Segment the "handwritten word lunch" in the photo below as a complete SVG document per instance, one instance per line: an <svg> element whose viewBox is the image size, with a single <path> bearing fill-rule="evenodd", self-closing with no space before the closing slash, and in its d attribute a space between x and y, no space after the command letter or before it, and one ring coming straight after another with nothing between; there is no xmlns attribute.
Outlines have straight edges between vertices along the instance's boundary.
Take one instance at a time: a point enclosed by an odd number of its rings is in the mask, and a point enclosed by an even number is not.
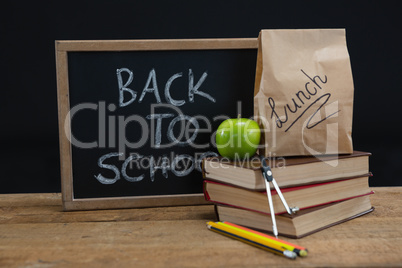
<svg viewBox="0 0 402 268"><path fill-rule="evenodd" d="M307 104L310 100L314 96L318 94L319 90L322 90L324 85L328 82L327 76L325 75L321 77L317 75L313 77L309 76L306 72L301 69L302 74L307 77L309 81L305 83L304 90L299 90L291 100L290 104L283 105L282 109L277 109L275 100L271 97L268 98L268 104L272 110L271 114L271 118L274 118L276 121L276 126L279 128L286 127L285 132L287 132L309 109L315 105L319 105L309 118L307 122L306 128L309 129L314 127L325 120L339 112L339 110L332 113L317 121L313 119L315 115L319 112L322 107L326 105L329 100L331 96L331 93L326 93L320 96L313 101L309 104ZM296 118L290 121L291 114L295 114Z"/></svg>
<svg viewBox="0 0 402 268"><path fill-rule="evenodd" d="M216 103L216 99L208 93L200 89L208 75L205 71L196 82L192 69L189 69L186 76L182 72L173 74L166 82L162 91L158 88L156 69L151 69L142 92L133 91L134 75L133 71L127 68L121 68L116 70L118 88L119 92L119 110L131 105L140 105L145 98L152 98L156 102L140 109L150 108L150 113L144 118L138 115L132 115L127 117L119 116L119 134L118 138L119 146L119 152L111 152L100 157L97 164L100 168L108 170L108 174L114 174L113 178L101 173L93 176L102 184L115 184L121 177L130 182L138 182L143 180L145 175L136 176L128 175L127 169L135 163L136 169L149 169L150 181L155 182L155 172L160 171L164 177L168 179L168 171L179 177L187 176L195 169L201 172L200 163L203 157L216 156L215 152L210 151L204 152L197 152L195 156L187 154L175 154L171 151L171 157L150 155L144 156L134 152L124 160L124 154L126 148L139 148L145 145L149 138L151 139L151 148L157 150L170 147L178 146L182 147L189 146L196 148L210 148L209 144L198 146L194 143L197 136L201 129L198 120L208 120L201 116L191 116L183 114L178 107L195 102L197 96L207 99L212 103ZM186 99L174 99L171 94L172 84L178 79L184 79L187 77ZM126 140L125 127L130 121L138 124L138 130L142 132L142 136L135 144ZM162 123L168 126L166 134L169 144L162 144ZM108 163L109 160L116 160L118 158L124 161L119 169L115 164ZM113 103L108 106L109 111L116 111L117 107ZM157 113L155 108L164 108L164 113ZM176 125L181 128L178 134L173 131ZM207 128L202 130L212 132L211 126L207 124ZM101 105L102 113L105 113L105 103ZM166 102L162 104L161 91ZM115 141L114 137L109 137L109 141ZM152 123L150 132L148 122ZM165 112L168 108L173 112ZM188 121L187 125L182 123ZM113 133L109 128L109 133ZM192 125L191 130L188 128Z"/></svg>

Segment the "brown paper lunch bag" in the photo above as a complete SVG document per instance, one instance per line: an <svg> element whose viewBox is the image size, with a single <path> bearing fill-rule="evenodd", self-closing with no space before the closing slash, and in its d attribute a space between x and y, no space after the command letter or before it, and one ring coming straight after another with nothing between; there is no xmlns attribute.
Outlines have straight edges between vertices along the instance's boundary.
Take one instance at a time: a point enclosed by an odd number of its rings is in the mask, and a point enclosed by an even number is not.
<svg viewBox="0 0 402 268"><path fill-rule="evenodd" d="M254 118L263 130L260 153L266 157L312 155L343 154L352 153L353 149L351 133L352 133L353 99L354 88L351 68L344 29L304 29L292 30L261 30L258 40L259 44L258 50L254 96Z"/></svg>

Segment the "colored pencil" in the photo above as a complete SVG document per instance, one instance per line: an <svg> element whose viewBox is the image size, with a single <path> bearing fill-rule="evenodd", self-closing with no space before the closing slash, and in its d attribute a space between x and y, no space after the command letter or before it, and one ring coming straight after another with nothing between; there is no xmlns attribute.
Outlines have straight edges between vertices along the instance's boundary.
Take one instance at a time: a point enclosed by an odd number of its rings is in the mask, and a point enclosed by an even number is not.
<svg viewBox="0 0 402 268"><path fill-rule="evenodd" d="M245 232L248 232L257 236L260 236L270 240L273 243L283 248L284 249L295 252L298 256L305 257L307 256L308 252L306 248L296 245L286 241L282 240L276 238L260 232L241 226L232 223L226 222L221 222L217 223L220 224L235 228L236 228Z"/></svg>
<svg viewBox="0 0 402 268"><path fill-rule="evenodd" d="M295 252L285 249L278 245L273 243L267 239L263 237L258 237L257 235L240 230L231 226L226 225L213 222L208 222L207 225L208 229L229 237L239 240L246 243L274 253L291 259L295 259L297 255Z"/></svg>

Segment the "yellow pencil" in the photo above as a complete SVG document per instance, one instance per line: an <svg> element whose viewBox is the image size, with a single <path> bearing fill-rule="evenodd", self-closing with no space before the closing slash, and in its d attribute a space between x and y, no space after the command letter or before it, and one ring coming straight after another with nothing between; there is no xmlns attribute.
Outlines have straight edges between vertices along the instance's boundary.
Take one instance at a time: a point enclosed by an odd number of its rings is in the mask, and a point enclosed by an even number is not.
<svg viewBox="0 0 402 268"><path fill-rule="evenodd" d="M282 247L272 243L267 239L262 238L264 237L259 237L250 233L244 232L245 231L240 231L235 228L221 224L213 222L208 222L207 227L211 230L224 235L241 241L254 246L258 247L276 254L278 254L291 259L295 259L297 255L295 252L285 249Z"/></svg>
<svg viewBox="0 0 402 268"><path fill-rule="evenodd" d="M240 232L246 232L250 234L250 235L254 235L258 237L262 237L269 240L271 243L276 245L284 249L295 252L298 256L305 257L307 256L308 252L306 248L281 240L263 233L237 225L232 223L226 222L218 222L218 224L226 226L229 228L231 227Z"/></svg>

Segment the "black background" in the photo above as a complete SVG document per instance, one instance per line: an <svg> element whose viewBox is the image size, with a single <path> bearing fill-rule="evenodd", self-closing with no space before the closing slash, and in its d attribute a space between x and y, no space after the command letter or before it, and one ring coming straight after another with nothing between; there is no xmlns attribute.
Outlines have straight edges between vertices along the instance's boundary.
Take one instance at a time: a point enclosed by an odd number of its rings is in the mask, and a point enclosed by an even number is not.
<svg viewBox="0 0 402 268"><path fill-rule="evenodd" d="M354 149L373 152L369 167L375 176L370 179L370 186L381 186L402 185L401 172L400 104L401 100L401 43L400 34L401 18L397 1L210 1L38 1L5 1L1 2L0 15L0 60L1 68L0 87L0 138L1 158L0 193L33 192L60 192L60 178L55 59L54 40L129 39L153 39L257 37L260 29L311 28L345 28L355 85L353 128Z"/></svg>

